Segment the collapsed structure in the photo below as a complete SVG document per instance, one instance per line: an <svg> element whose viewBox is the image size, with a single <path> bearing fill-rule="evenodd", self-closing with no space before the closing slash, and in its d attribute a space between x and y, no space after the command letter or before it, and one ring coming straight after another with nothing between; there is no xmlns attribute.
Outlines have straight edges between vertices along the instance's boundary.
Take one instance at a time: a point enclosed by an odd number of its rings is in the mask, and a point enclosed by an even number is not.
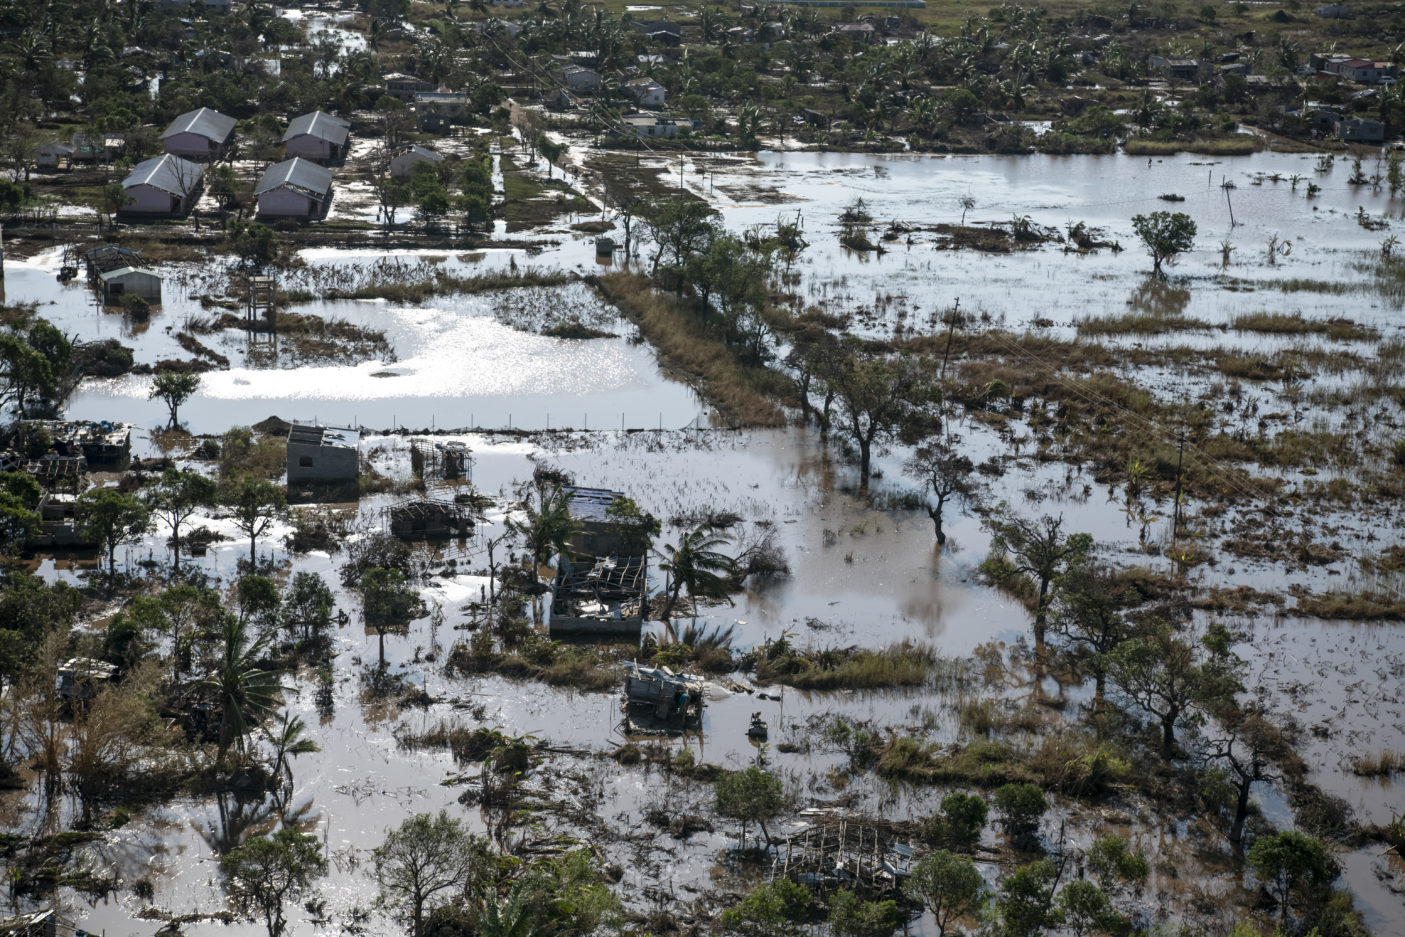
<svg viewBox="0 0 1405 937"><path fill-rule="evenodd" d="M648 543L646 521L641 517L612 513L611 508L626 499L621 492L571 486L566 488L571 516L579 527L569 556L561 559L553 586L549 631L551 637L606 637L638 640L647 607L647 565Z"/></svg>
<svg viewBox="0 0 1405 937"><path fill-rule="evenodd" d="M697 675L676 673L667 667L653 667L631 662L626 667L624 699L626 733L668 730L677 731L697 726L700 722L704 700L705 679Z"/></svg>

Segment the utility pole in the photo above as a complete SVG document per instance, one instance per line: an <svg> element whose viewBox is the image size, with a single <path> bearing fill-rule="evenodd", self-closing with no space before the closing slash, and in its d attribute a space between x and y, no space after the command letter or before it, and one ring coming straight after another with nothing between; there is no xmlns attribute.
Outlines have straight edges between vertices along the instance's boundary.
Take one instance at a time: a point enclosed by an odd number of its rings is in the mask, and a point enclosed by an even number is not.
<svg viewBox="0 0 1405 937"><path fill-rule="evenodd" d="M954 335L954 330L959 314L959 296L950 312L948 338L944 352L941 369L940 376L944 380L948 358Z"/></svg>
<svg viewBox="0 0 1405 937"><path fill-rule="evenodd" d="M1182 467L1185 432L1182 428L1177 435L1178 448L1173 517L1173 535L1172 539L1173 545L1178 539L1181 514L1182 479Z"/></svg>
<svg viewBox="0 0 1405 937"><path fill-rule="evenodd" d="M1222 188L1225 192L1231 223L1231 228L1235 227L1238 223L1234 219L1230 194L1231 187L1226 179L1222 176Z"/></svg>

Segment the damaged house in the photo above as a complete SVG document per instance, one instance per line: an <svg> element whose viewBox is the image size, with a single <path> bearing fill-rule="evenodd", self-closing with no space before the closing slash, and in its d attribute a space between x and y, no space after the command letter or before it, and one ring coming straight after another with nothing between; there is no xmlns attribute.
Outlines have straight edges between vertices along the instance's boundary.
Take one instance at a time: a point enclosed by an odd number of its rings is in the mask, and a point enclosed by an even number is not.
<svg viewBox="0 0 1405 937"><path fill-rule="evenodd" d="M287 440L287 482L290 487L303 484L334 485L355 482L359 476L359 431L355 429L294 423L289 430Z"/></svg>
<svg viewBox="0 0 1405 937"><path fill-rule="evenodd" d="M647 578L648 532L645 518L613 515L609 509L625 497L619 491L574 487L567 488L572 519L580 526L572 544L571 557L561 560L553 587L549 631L551 637L620 637L638 639L647 608Z"/></svg>

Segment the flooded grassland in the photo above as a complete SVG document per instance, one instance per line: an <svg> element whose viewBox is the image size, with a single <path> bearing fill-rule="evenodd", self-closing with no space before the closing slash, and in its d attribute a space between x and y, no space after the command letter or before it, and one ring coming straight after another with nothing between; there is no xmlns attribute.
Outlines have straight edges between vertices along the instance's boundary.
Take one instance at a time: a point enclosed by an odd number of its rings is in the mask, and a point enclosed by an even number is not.
<svg viewBox="0 0 1405 937"><path fill-rule="evenodd" d="M112 876L111 890L58 889L64 911L89 932L151 933L173 917L207 915L227 907L217 861L231 845L284 823L317 834L332 865L317 907L288 909L292 931L309 934L319 921L381 929L368 853L407 816L444 807L519 854L585 841L622 872L616 889L641 928L699 924L767 874L768 862L736 850L737 825L716 819L704 764L739 770L759 756L745 729L758 707L773 728L764 759L786 785L788 825L808 806L920 826L950 789L978 789L969 778L938 776L939 757L895 768L900 738L948 755L998 745L1028 772L1080 755L1093 689L1068 667L1041 668L1030 650L1030 609L982 576L991 541L976 508L1005 502L1024 516L1063 516L1067 530L1090 533L1098 559L1191 597L1197 628L1221 622L1240 634L1246 699L1295 724L1302 782L1255 785L1253 830L1301 826L1329 839L1373 934L1405 930L1401 859L1356 832L1399 816L1398 772L1362 773L1361 759L1405 748L1404 658L1395 451L1401 415L1400 281L1381 247L1399 221L1399 202L1307 157L1269 154L1224 161L1115 157L945 158L766 152L753 158L682 157L684 187L716 206L733 232L795 218L808 243L784 278L787 292L869 339L954 348L942 434L982 469L974 496L947 509L947 544L939 550L901 444L880 455L867 494L839 446L808 427L728 430L598 293L582 282L400 299L322 299L331 289L528 270L584 275L597 269L592 239L557 231L555 247L468 254L305 249L281 288L303 292L287 311L347 324L383 340L341 346L342 361L309 361L234 327L200 334L229 365L207 371L181 419L197 437L276 416L366 427L359 454L385 484L356 504L329 507L351 543L382 527L386 506L413 493L408 436L451 427L474 454L471 488L492 500L471 538L415 554L418 593L439 610L384 641L389 680L372 685L380 644L361 624L360 596L340 583L341 543L293 553L279 525L257 544L281 582L302 571L324 576L346 621L333 632L326 677L303 668L284 697L321 748L293 759L293 797L187 795L140 809L81 848L73 863ZM445 666L482 629L489 545L522 510L516 487L542 469L627 494L662 523L658 544L673 544L701 519L725 517L734 545L770 542L789 569L697 609L701 630L730 630L737 660L783 641L811 652L909 642L931 649L932 663L916 686L817 691L757 679L751 667L714 676L701 728L678 739L634 744L620 732L619 692ZM1166 793L1185 776L1139 765L1091 785L1054 784L1040 848L1068 854L1111 832L1146 850L1153 867L1136 905L1146 918L1223 933L1260 895L1224 840L1226 822ZM55 283L55 253L6 264L6 301L31 302L63 331L133 345L138 364L189 356L175 336L219 314L234 289L223 270L180 265L167 273L165 302L144 325L94 307L86 288ZM195 440L154 433L167 416L143 375L85 381L67 415L139 423L135 454L191 460ZM530 763L506 807L476 798L486 768L432 741L448 728L529 736ZM1162 208L1190 213L1200 234L1165 282L1152 280L1129 218ZM6 795L0 825L26 833L65 829L78 805L35 789ZM230 538L183 562L228 587L250 545L227 515L205 510L196 522ZM1163 476L1128 485L1128 462L1174 459L1181 426L1192 425L1178 537L1173 538L1174 490ZM1026 215L1045 238L981 251L951 243L965 196L973 200L963 226L1010 229ZM840 246L839 211L863 197L883 254ZM135 573L167 555L164 530L119 551L118 565ZM993 828L984 833L981 871L992 882L1015 861ZM40 575L79 583L93 568L87 557L42 559ZM1306 787L1349 807L1349 818L1306 816ZM258 933L258 925L189 918L182 933ZM1077 222L1123 250L1069 246ZM586 340L546 334L565 321L608 334ZM1082 398L1086 424L1057 416L1060 398ZM1098 419L1122 426L1118 445L1099 443ZM660 180L680 179L677 160L654 157ZM1016 393L976 395L996 378ZM653 562L649 582L660 592L667 580ZM937 933L929 914L911 929Z"/></svg>

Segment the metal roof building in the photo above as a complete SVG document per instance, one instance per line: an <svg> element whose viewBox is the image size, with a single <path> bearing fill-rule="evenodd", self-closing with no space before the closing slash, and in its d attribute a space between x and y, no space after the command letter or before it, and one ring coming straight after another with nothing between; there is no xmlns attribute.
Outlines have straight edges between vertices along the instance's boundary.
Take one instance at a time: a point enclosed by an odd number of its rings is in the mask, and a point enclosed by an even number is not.
<svg viewBox="0 0 1405 937"><path fill-rule="evenodd" d="M260 215L286 217L320 217L330 204L333 177L331 171L306 159L295 157L268 167L254 191Z"/></svg>
<svg viewBox="0 0 1405 937"><path fill-rule="evenodd" d="M123 213L158 215L179 215L189 210L199 193L204 173L203 167L170 153L141 162L123 179L122 186L129 202L122 209Z"/></svg>
<svg viewBox="0 0 1405 937"><path fill-rule="evenodd" d="M319 160L335 160L345 155L350 129L349 122L319 110L293 119L282 138L287 156Z"/></svg>
<svg viewBox="0 0 1405 937"><path fill-rule="evenodd" d="M185 156L208 157L219 151L230 139L237 121L233 118L208 108L203 107L178 116L161 136L166 153Z"/></svg>

